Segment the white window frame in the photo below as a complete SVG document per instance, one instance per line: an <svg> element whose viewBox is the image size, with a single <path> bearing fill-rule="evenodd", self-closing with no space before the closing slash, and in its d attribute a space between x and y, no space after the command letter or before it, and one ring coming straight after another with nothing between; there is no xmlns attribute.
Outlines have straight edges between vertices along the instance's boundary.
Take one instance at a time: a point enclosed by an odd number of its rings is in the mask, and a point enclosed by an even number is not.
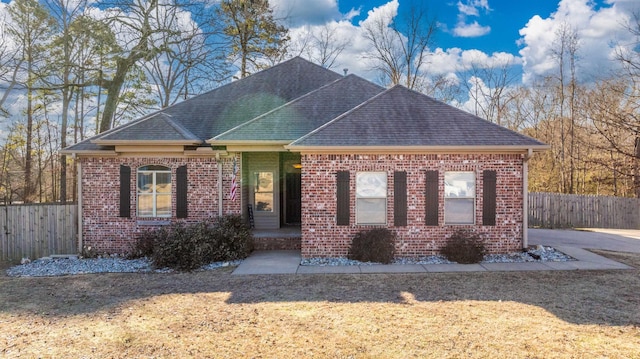
<svg viewBox="0 0 640 359"><path fill-rule="evenodd" d="M138 217L153 217L170 218L172 215L172 179L171 168L160 165L147 165L138 167L136 177L136 197L137 201L136 210ZM157 173L165 174L169 174L168 192L157 192ZM140 201L141 196L150 196L152 199L152 214L141 214L140 211L141 210ZM140 175L152 175L152 192L142 192L139 186L140 182ZM157 202L159 196L169 196L170 205L168 213L162 213L158 214Z"/></svg>
<svg viewBox="0 0 640 359"><path fill-rule="evenodd" d="M448 171L444 173L445 190L444 197L444 221L445 225L476 225L476 217L477 177L475 171ZM448 213L448 203L465 201L466 202L470 200L472 201L471 214L471 221L460 221L448 220L452 217ZM457 184L448 182L458 182L454 181L455 177L462 174L472 175L472 179L467 182L467 184L467 188L463 188L459 187L460 183ZM471 182L471 187L468 186Z"/></svg>
<svg viewBox="0 0 640 359"><path fill-rule="evenodd" d="M356 172L356 224L361 225L387 225L388 191L388 172L364 171L362 172ZM362 208L365 200L383 200L384 204L384 211L383 216L384 220L379 222L366 220L359 217L364 212ZM380 182L384 184L384 191L377 191L373 188L369 189L365 187L363 181L366 180L366 176L374 176L377 175L383 176L384 180Z"/></svg>

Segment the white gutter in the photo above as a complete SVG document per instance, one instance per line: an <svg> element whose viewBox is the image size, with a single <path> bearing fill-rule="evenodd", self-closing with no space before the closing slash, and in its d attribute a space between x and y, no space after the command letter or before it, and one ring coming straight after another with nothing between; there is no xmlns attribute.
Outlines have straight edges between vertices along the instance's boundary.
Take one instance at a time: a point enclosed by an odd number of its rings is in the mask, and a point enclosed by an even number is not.
<svg viewBox="0 0 640 359"><path fill-rule="evenodd" d="M526 154L523 159L523 189L522 187L523 195L523 249L528 249L528 161L533 155L533 149L528 149Z"/></svg>
<svg viewBox="0 0 640 359"><path fill-rule="evenodd" d="M77 186L77 205L78 211L77 228L78 232L77 236L78 240L78 253L82 255L83 243L83 208L82 204L83 200L82 193L82 171L81 162L77 158L75 154L73 154L74 161L76 159L77 172L76 176Z"/></svg>
<svg viewBox="0 0 640 359"><path fill-rule="evenodd" d="M218 216L222 218L223 212L223 172L222 170L223 162L220 157L220 153L216 153L216 159L218 170Z"/></svg>

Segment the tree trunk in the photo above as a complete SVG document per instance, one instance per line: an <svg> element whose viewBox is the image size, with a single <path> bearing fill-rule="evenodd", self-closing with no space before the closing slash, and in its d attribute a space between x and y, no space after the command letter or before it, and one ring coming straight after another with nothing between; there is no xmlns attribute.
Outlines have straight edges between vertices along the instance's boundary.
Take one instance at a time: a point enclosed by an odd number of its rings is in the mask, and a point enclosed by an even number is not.
<svg viewBox="0 0 640 359"><path fill-rule="evenodd" d="M141 56L136 56L123 59L118 59L117 64L116 72L113 78L106 87L107 92L107 96L103 110L102 118L100 122L99 133L105 132L112 128L114 116L116 112L121 90L125 81L126 75L130 68Z"/></svg>
<svg viewBox="0 0 640 359"><path fill-rule="evenodd" d="M634 160L634 184L635 194L636 198L640 198L640 135L636 135L635 141L634 154L635 155Z"/></svg>

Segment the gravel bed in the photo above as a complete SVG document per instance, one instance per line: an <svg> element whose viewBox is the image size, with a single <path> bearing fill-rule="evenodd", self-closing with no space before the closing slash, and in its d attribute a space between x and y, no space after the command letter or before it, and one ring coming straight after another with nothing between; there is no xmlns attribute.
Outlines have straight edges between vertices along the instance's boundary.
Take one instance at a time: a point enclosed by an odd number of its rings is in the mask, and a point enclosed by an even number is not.
<svg viewBox="0 0 640 359"><path fill-rule="evenodd" d="M17 277L27 277L36 276L38 277L96 273L122 273L145 272L173 272L170 268L154 269L150 260L145 258L139 259L126 259L119 257L107 257L105 258L86 259L70 258L43 258L9 268L6 272L8 276ZM237 260L238 261L216 262L203 266L200 270L211 270L222 267L239 265L241 261Z"/></svg>
<svg viewBox="0 0 640 359"><path fill-rule="evenodd" d="M154 269L150 261L144 258L131 260L118 257L108 257L104 258L87 259L69 258L43 258L9 268L6 272L8 276L17 277L42 276L56 276L78 274L101 273L161 272L172 272L172 269ZM486 255L482 263L536 262L563 261L575 260L551 247L538 246L530 248L527 252L523 252L501 255ZM373 265L377 263L355 261L345 258L310 258L301 260L301 265L310 266L338 266ZM415 258L396 258L392 264L444 264L453 263L441 256L427 256ZM199 270L213 270L220 267L235 266L239 265L243 260L216 262L204 266Z"/></svg>
<svg viewBox="0 0 640 359"><path fill-rule="evenodd" d="M495 254L485 255L482 263L510 263L533 262L548 262L571 261L575 259L551 247L537 246L529 248L527 252L522 252L507 254ZM330 257L328 258L310 258L301 260L301 265L312 266L341 266L364 265L373 265L379 263L366 262L362 262L345 258ZM455 263L448 260L441 255L430 256L414 258L397 258L391 264L448 264Z"/></svg>

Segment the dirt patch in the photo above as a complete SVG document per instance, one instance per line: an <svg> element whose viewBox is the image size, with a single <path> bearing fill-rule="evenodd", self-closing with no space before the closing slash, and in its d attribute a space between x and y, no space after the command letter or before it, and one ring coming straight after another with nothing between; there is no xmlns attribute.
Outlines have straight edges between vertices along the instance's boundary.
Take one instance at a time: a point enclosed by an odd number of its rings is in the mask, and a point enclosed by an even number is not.
<svg viewBox="0 0 640 359"><path fill-rule="evenodd" d="M18 278L0 277L0 357L215 357L226 358L249 357L362 358L381 357L610 357L639 358L640 349L640 270L452 273L357 275L304 275L232 276L230 267L208 272L87 275L46 278ZM639 268L640 254L600 253Z"/></svg>

